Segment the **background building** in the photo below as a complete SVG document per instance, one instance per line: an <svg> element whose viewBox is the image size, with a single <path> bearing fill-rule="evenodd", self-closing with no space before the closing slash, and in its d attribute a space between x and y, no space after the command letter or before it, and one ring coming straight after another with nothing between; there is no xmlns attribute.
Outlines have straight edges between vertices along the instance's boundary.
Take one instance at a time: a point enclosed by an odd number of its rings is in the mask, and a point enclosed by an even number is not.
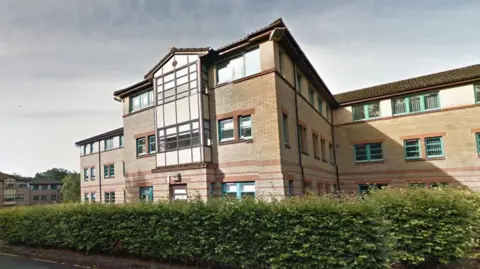
<svg viewBox="0 0 480 269"><path fill-rule="evenodd" d="M132 202L140 200L155 201L166 199L185 199L195 197L231 196L239 198L249 196L268 198L309 193L322 194L338 189L348 191L362 191L374 186L392 185L405 187L413 184L431 186L444 184L463 185L476 189L478 182L478 151L480 126L476 126L477 100L474 83L480 80L480 66L474 66L350 92L333 96L313 67L281 19L222 48L172 48L144 77L142 81L114 93L115 99L123 104L123 127L75 143L81 149L82 201L120 202Z"/></svg>
<svg viewBox="0 0 480 269"><path fill-rule="evenodd" d="M0 206L22 206L39 204L56 203L61 202L61 196L60 191L62 183L60 181L41 179L36 179L30 180L11 175L0 173Z"/></svg>

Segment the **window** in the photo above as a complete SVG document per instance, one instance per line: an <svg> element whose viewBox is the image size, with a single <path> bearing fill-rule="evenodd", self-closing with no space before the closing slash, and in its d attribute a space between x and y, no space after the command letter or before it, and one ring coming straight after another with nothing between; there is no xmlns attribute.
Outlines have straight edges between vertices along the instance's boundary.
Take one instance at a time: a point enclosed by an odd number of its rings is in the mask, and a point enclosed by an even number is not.
<svg viewBox="0 0 480 269"><path fill-rule="evenodd" d="M288 115L286 114L282 114L283 128L283 137L284 143L285 145L289 145L289 139L288 122ZM479 152L480 155L480 150ZM480 147L478 148L480 149Z"/></svg>
<svg viewBox="0 0 480 269"><path fill-rule="evenodd" d="M378 190L383 189L389 186L387 185L389 184L359 184L358 186L359 190L359 194L362 195L367 194L371 191L374 190Z"/></svg>
<svg viewBox="0 0 480 269"><path fill-rule="evenodd" d="M148 151L149 154L157 152L156 151L156 142L155 135L152 135L148 137L149 146Z"/></svg>
<svg viewBox="0 0 480 269"><path fill-rule="evenodd" d="M136 139L137 156L144 155L146 154L146 141L145 137L141 137Z"/></svg>
<svg viewBox="0 0 480 269"><path fill-rule="evenodd" d="M158 130L158 137L159 151L162 152L175 150L184 148L188 148L200 145L199 122L196 121L170 127Z"/></svg>
<svg viewBox="0 0 480 269"><path fill-rule="evenodd" d="M115 204L115 192L106 192L104 193L105 203L107 203Z"/></svg>
<svg viewBox="0 0 480 269"><path fill-rule="evenodd" d="M381 143L374 143L370 144L362 144L356 145L354 146L355 154L355 161L358 162L379 161L383 160L383 156L382 145Z"/></svg>
<svg viewBox="0 0 480 269"><path fill-rule="evenodd" d="M33 197L34 202L35 201L39 201L39 197L40 196L36 195L34 196Z"/></svg>
<svg viewBox="0 0 480 269"><path fill-rule="evenodd" d="M47 201L47 195L41 195L41 201Z"/></svg>
<svg viewBox="0 0 480 269"><path fill-rule="evenodd" d="M152 106L154 101L153 94L153 90L149 90L149 91L144 92L131 97L130 100L130 112L132 112Z"/></svg>
<svg viewBox="0 0 480 269"><path fill-rule="evenodd" d="M333 147L331 143L329 143L329 155L330 163L333 164L335 163L333 151Z"/></svg>
<svg viewBox="0 0 480 269"><path fill-rule="evenodd" d="M225 141L233 140L234 138L234 128L233 119L229 118L231 119L227 119L219 121L219 138L220 142Z"/></svg>
<svg viewBox="0 0 480 269"><path fill-rule="evenodd" d="M288 183L288 196L292 196L294 195L294 191L293 180L289 180Z"/></svg>
<svg viewBox="0 0 480 269"><path fill-rule="evenodd" d="M15 200L20 201L24 201L24 195L22 194L17 194Z"/></svg>
<svg viewBox="0 0 480 269"><path fill-rule="evenodd" d="M297 69L296 71L295 86L298 92L301 92L302 88L302 76Z"/></svg>
<svg viewBox="0 0 480 269"><path fill-rule="evenodd" d="M244 140L253 138L252 137L252 122L250 114L249 116L243 116L239 117L239 138Z"/></svg>
<svg viewBox="0 0 480 269"><path fill-rule="evenodd" d="M217 84L231 81L254 74L260 72L260 55L259 48L255 48L255 49L248 51L243 54L224 61L217 64Z"/></svg>
<svg viewBox="0 0 480 269"><path fill-rule="evenodd" d="M379 102L374 103L355 106L352 107L353 119L354 121L371 119L380 117L380 109Z"/></svg>
<svg viewBox="0 0 480 269"><path fill-rule="evenodd" d="M210 121L206 120L204 122L204 144L208 146L212 145L211 144L211 136Z"/></svg>
<svg viewBox="0 0 480 269"><path fill-rule="evenodd" d="M476 140L477 148L477 152L480 156L480 133L476 133Z"/></svg>
<svg viewBox="0 0 480 269"><path fill-rule="evenodd" d="M299 130L298 130L300 142L300 148L302 152L303 153L307 153L308 149L307 140L307 128L299 124L298 127Z"/></svg>
<svg viewBox="0 0 480 269"><path fill-rule="evenodd" d="M321 114L323 112L322 109L323 100L321 99L320 95L317 95L318 110Z"/></svg>
<svg viewBox="0 0 480 269"><path fill-rule="evenodd" d="M124 139L125 141L124 135L120 135L119 138L119 144L122 149L124 146Z"/></svg>
<svg viewBox="0 0 480 269"><path fill-rule="evenodd" d="M326 109L326 116L327 120L330 120L331 118L331 113L330 108L327 104Z"/></svg>
<svg viewBox="0 0 480 269"><path fill-rule="evenodd" d="M183 67L161 77L156 80L157 86L158 95L157 96L158 100L158 104L167 103L176 100L182 99L192 95L197 94L199 86L197 81L198 77L197 70L197 62L193 62L188 66ZM204 71L202 66L202 82L205 86L207 85L206 80L208 76Z"/></svg>
<svg viewBox="0 0 480 269"><path fill-rule="evenodd" d="M433 182L431 183L430 184L430 188L444 188L449 186L449 183L447 182Z"/></svg>
<svg viewBox="0 0 480 269"><path fill-rule="evenodd" d="M87 153L87 147L88 149L87 145L84 145L83 148L83 155L86 155Z"/></svg>
<svg viewBox="0 0 480 269"><path fill-rule="evenodd" d="M284 53L281 51L279 51L279 70L280 74L284 75L283 70L284 72Z"/></svg>
<svg viewBox="0 0 480 269"><path fill-rule="evenodd" d="M96 194L95 193L91 193L90 195L90 199L92 203L95 203L96 199Z"/></svg>
<svg viewBox="0 0 480 269"><path fill-rule="evenodd" d="M90 148L90 153L94 153L94 144L92 143L91 142L89 146Z"/></svg>
<svg viewBox="0 0 480 269"><path fill-rule="evenodd" d="M321 139L321 150L322 160L325 162L327 162L325 148L325 140L323 139Z"/></svg>
<svg viewBox="0 0 480 269"><path fill-rule="evenodd" d="M122 162L123 166L123 175L125 178L126 174L126 166L124 161Z"/></svg>
<svg viewBox="0 0 480 269"><path fill-rule="evenodd" d="M474 84L474 92L475 98L475 102L478 103L480 102L480 84L476 84L475 86Z"/></svg>
<svg viewBox="0 0 480 269"><path fill-rule="evenodd" d="M432 138L425 138L426 156L427 158L442 157L444 156L443 146L443 142L442 137L434 137Z"/></svg>
<svg viewBox="0 0 480 269"><path fill-rule="evenodd" d="M104 178L109 178L114 177L114 164L109 164L111 165L104 165Z"/></svg>
<svg viewBox="0 0 480 269"><path fill-rule="evenodd" d="M255 198L255 182L241 182L237 183L224 183L222 187L223 191L223 197L231 197L235 198L240 199L247 197L250 197Z"/></svg>
<svg viewBox="0 0 480 269"><path fill-rule="evenodd" d="M309 101L313 106L314 104L314 102L315 90L310 87L312 86L309 86Z"/></svg>
<svg viewBox="0 0 480 269"><path fill-rule="evenodd" d="M95 167L91 167L90 170L90 172L91 180L95 180Z"/></svg>
<svg viewBox="0 0 480 269"><path fill-rule="evenodd" d="M51 199L49 200L53 201L57 201L57 195L52 194L51 197Z"/></svg>
<svg viewBox="0 0 480 269"><path fill-rule="evenodd" d="M104 146L105 150L112 149L113 147L113 138L108 138L110 139L105 139L104 142Z"/></svg>
<svg viewBox="0 0 480 269"><path fill-rule="evenodd" d="M87 168L86 167L83 171L84 181L88 181L89 175L88 176L89 169Z"/></svg>
<svg viewBox="0 0 480 269"><path fill-rule="evenodd" d="M419 139L416 139L412 140L406 140L404 141L405 155L405 159L417 159L421 157L420 148L420 141Z"/></svg>
<svg viewBox="0 0 480 269"><path fill-rule="evenodd" d="M394 115L399 114L404 114L420 112L430 110L436 109L440 108L440 104L438 96L438 93L427 93L423 94L392 99L392 106L393 106L392 110Z"/></svg>
<svg viewBox="0 0 480 269"><path fill-rule="evenodd" d="M187 190L187 185L185 184L178 184L176 185L170 185L170 194L171 200L186 200L188 199Z"/></svg>
<svg viewBox="0 0 480 269"><path fill-rule="evenodd" d="M409 183L409 188L415 189L420 188L424 188L426 187L426 183Z"/></svg>
<svg viewBox="0 0 480 269"><path fill-rule="evenodd" d="M312 134L313 146L314 156L315 158L320 159L319 152L320 154L319 143L319 136L317 134L313 133Z"/></svg>

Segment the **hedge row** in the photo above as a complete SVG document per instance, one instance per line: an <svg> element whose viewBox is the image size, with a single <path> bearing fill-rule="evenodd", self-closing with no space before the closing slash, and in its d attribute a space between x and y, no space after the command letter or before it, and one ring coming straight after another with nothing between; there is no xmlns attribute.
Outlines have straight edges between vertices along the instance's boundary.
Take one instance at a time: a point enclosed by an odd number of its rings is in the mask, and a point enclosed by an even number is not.
<svg viewBox="0 0 480 269"><path fill-rule="evenodd" d="M0 211L0 239L8 243L37 247L71 249L89 253L104 253L149 258L167 262L172 260L242 268L388 268L391 263L398 262L417 264L430 261L449 262L466 257L475 245L478 204L476 195L465 191L451 190L387 190L374 193L365 199L346 199L339 201L331 197L294 199L273 202L224 200L149 204L137 204L121 206L93 204L71 204L21 208Z"/></svg>

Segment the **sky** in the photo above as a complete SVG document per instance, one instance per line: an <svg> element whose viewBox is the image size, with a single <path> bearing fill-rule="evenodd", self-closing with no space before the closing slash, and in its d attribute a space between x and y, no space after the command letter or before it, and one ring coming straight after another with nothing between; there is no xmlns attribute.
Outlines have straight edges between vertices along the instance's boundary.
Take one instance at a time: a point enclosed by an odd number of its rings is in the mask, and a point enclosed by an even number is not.
<svg viewBox="0 0 480 269"><path fill-rule="evenodd" d="M479 63L480 56L478 26L480 1L415 0L335 0L230 0L0 0L0 171L28 176L54 167L80 171L79 150L73 143L79 140L123 126L121 104L113 100L113 92L142 80L144 74L162 58L171 47L219 47L235 40L282 17L293 35L333 94L402 79Z"/></svg>

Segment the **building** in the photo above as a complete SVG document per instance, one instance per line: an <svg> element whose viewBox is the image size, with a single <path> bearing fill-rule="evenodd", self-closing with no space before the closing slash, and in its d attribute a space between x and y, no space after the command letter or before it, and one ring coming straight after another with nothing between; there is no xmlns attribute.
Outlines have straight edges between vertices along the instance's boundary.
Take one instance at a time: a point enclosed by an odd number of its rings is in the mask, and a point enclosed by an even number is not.
<svg viewBox="0 0 480 269"><path fill-rule="evenodd" d="M30 205L57 203L61 202L61 196L60 189L61 191L62 182L61 181L45 179L33 179L30 183Z"/></svg>
<svg viewBox="0 0 480 269"><path fill-rule="evenodd" d="M173 48L153 67L148 71L140 82L114 92L114 99L122 103L123 127L75 143L80 148L82 176L82 201L112 202L112 195L115 203L201 197L227 196L282 197L292 195L329 193L337 189L348 191L361 191L371 186L391 185L404 187L413 184L431 186L448 183L465 185L475 189L478 176L477 127L474 118L477 109L473 83L480 80L480 65L468 67L336 95L332 95L281 19L219 49L205 48Z"/></svg>

